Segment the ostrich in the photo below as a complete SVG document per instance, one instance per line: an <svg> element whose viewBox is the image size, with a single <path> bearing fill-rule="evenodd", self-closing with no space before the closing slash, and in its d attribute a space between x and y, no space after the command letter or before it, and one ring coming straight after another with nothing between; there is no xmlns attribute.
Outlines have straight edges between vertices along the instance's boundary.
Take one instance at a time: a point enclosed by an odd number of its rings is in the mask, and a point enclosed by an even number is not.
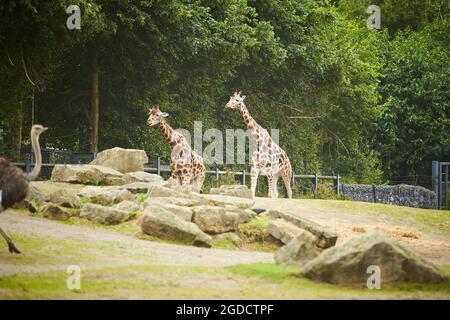
<svg viewBox="0 0 450 320"><path fill-rule="evenodd" d="M24 200L28 193L29 186L29 182L36 179L40 171L42 162L40 146L39 145L39 135L48 129L40 125L33 125L31 129L31 141L34 154L36 159L36 163L31 173L26 174L21 170L2 157L0 157L0 213L9 208L14 204ZM12 253L21 253L14 244L11 238L0 228L0 233L7 243L9 251Z"/></svg>

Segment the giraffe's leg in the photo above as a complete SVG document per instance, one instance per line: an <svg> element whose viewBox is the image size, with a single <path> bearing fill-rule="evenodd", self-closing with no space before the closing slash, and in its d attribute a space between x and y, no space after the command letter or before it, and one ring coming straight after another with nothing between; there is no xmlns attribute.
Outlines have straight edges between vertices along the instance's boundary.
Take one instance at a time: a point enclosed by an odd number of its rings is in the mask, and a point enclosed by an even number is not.
<svg viewBox="0 0 450 320"><path fill-rule="evenodd" d="M252 198L255 198L256 189L258 176L259 174L259 170L253 167L252 166L251 173L251 186Z"/></svg>
<svg viewBox="0 0 450 320"><path fill-rule="evenodd" d="M19 254L21 253L17 248L11 238L0 228L0 233L7 243L8 244L8 248L11 253L15 253Z"/></svg>
<svg viewBox="0 0 450 320"><path fill-rule="evenodd" d="M267 174L268 190L268 198L273 198L273 175L271 174Z"/></svg>
<svg viewBox="0 0 450 320"><path fill-rule="evenodd" d="M283 172L282 176L286 189L288 198L292 198L292 191L291 187L292 175L292 169L290 163L288 163L284 169Z"/></svg>
<svg viewBox="0 0 450 320"><path fill-rule="evenodd" d="M203 189L203 185L205 180L205 168L203 167L199 173L197 177L197 184L198 192L199 192Z"/></svg>
<svg viewBox="0 0 450 320"><path fill-rule="evenodd" d="M272 187L272 198L278 198L278 190L277 186L278 178L279 178L278 174L277 174L273 176Z"/></svg>

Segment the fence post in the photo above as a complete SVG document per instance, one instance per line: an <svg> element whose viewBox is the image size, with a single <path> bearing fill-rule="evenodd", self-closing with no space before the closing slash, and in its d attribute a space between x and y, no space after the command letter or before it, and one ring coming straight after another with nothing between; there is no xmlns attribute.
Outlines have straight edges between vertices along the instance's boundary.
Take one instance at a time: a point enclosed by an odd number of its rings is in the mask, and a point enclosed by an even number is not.
<svg viewBox="0 0 450 320"><path fill-rule="evenodd" d="M246 185L246 174L245 170L241 171L244 173L242 173L243 175L242 184L245 185Z"/></svg>
<svg viewBox="0 0 450 320"><path fill-rule="evenodd" d="M317 199L317 195L318 183L318 177L316 173L314 176L314 187L313 185L314 191L314 199Z"/></svg>
<svg viewBox="0 0 450 320"><path fill-rule="evenodd" d="M440 168L439 161L432 161L432 186L434 190L435 194L435 207L436 209L440 209L440 200L441 196L440 191Z"/></svg>
<svg viewBox="0 0 450 320"><path fill-rule="evenodd" d="M215 169L216 181L219 182L219 171L217 167Z"/></svg>
<svg viewBox="0 0 450 320"><path fill-rule="evenodd" d="M159 156L157 159L157 174L160 175L161 175L161 170L160 165L161 167L161 160Z"/></svg>
<svg viewBox="0 0 450 320"><path fill-rule="evenodd" d="M340 178L339 173L336 177L336 188L338 199L340 196Z"/></svg>
<svg viewBox="0 0 450 320"><path fill-rule="evenodd" d="M372 184L373 201L375 203L377 202L376 195L376 189L375 184Z"/></svg>
<svg viewBox="0 0 450 320"><path fill-rule="evenodd" d="M30 173L31 171L31 164L29 160L27 160L29 159L25 160L25 171L26 173Z"/></svg>

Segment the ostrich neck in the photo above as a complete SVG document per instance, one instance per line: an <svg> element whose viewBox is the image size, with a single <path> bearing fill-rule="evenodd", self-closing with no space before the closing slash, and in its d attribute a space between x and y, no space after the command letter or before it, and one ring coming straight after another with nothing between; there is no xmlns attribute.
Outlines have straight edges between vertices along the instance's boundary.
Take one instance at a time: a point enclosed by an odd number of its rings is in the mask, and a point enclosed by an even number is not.
<svg viewBox="0 0 450 320"><path fill-rule="evenodd" d="M41 151L39 143L39 139L38 135L34 134L31 134L31 138L32 146L36 161L35 165L32 171L28 176L29 180L33 181L34 180L36 179L39 174L41 169L42 161Z"/></svg>

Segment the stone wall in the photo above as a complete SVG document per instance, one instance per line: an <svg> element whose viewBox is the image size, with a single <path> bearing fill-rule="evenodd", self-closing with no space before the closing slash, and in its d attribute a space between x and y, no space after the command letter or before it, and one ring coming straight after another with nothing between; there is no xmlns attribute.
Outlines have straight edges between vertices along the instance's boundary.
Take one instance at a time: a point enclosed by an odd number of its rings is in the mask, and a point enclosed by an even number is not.
<svg viewBox="0 0 450 320"><path fill-rule="evenodd" d="M435 208L435 193L421 186L402 185L373 185L351 184L342 184L340 187L341 194L347 199L356 201L373 202L421 208Z"/></svg>

